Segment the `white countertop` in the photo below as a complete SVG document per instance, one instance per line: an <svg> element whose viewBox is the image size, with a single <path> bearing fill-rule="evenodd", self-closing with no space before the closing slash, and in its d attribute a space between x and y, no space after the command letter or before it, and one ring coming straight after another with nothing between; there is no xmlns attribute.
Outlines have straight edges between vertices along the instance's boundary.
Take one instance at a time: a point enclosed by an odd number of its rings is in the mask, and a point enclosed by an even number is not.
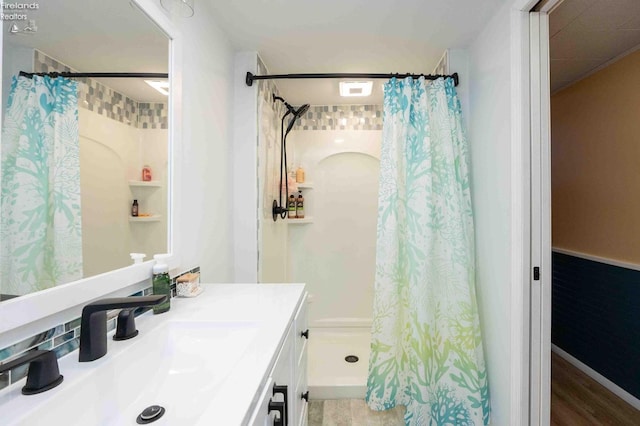
<svg viewBox="0 0 640 426"><path fill-rule="evenodd" d="M108 351L104 357L93 362L79 363L77 350L59 360L60 373L64 376L63 384L42 394L27 396L21 394L24 379L0 392L0 411L3 425L73 424L92 425L135 425L136 415L149 405L159 404L165 407L167 413L152 425L212 424L230 426L243 424L277 355L277 350L304 294L304 284L206 284L204 293L195 298L173 298L170 312L159 315L147 313L135 319L140 334L133 339L116 342L111 339L113 332L108 334ZM197 374L186 381L172 382L181 384L154 396L155 387L162 388L163 381L154 379L154 375L171 377L172 371L144 371L159 358L171 360L171 354L164 350L165 330L173 326L174 333L180 334L180 324L188 324L190 333L194 333L193 323L206 327L217 322L235 324L238 333L219 347L209 340L205 356L231 360L235 364L208 366L207 370L220 370L221 378L215 385L207 386L206 380L197 380L197 384L186 386ZM234 342L243 341L242 332L251 337L243 347L234 347ZM204 358L202 353L194 353L194 358ZM187 408L190 404L197 404L195 411ZM109 380L105 382L104 371L109 372ZM218 333L225 327L217 326ZM131 389L139 386L140 390Z"/></svg>

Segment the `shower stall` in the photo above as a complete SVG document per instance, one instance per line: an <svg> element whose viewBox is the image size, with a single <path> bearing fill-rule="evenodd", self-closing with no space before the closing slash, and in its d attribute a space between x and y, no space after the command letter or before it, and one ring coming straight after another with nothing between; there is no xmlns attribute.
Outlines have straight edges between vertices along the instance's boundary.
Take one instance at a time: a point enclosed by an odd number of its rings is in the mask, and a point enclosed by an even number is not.
<svg viewBox="0 0 640 426"><path fill-rule="evenodd" d="M379 162L382 133L382 105L303 106L294 108L268 91L266 82L261 82L259 94L260 129L259 134L260 223L259 228L259 282L300 282L307 283L310 331L308 361L309 390L311 399L365 398L371 331L375 256ZM293 193L298 195L301 190L304 198L305 220L286 217L286 199ZM289 172L302 167L305 172L305 182L298 182L283 169L282 180L280 174L281 159ZM286 134L286 155L281 148Z"/></svg>
<svg viewBox="0 0 640 426"><path fill-rule="evenodd" d="M379 162L381 135L379 130L360 130L350 122L360 123L360 117L346 119L345 130L309 130L312 126L301 126L291 134L291 150L296 166L302 165L308 178L307 189L302 189L307 201L306 214L312 221L307 224L297 224L293 218L288 226L288 277L291 282L306 282L310 296L309 317L310 330L309 351L309 387L311 397L319 399L348 398L365 398L370 341L374 280ZM334 111L319 111L320 107L316 107L316 114L323 114L324 118L309 119L330 121ZM350 107L356 112L363 106L346 106L337 115Z"/></svg>

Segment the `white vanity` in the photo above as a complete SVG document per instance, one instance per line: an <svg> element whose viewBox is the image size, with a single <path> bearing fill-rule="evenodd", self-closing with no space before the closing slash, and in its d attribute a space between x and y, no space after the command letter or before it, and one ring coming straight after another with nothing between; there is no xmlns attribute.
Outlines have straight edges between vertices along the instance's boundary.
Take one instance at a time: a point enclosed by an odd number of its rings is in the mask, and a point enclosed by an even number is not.
<svg viewBox="0 0 640 426"><path fill-rule="evenodd" d="M136 419L145 408L158 404L165 409L163 416L155 421L154 425L282 425L298 426L307 424L307 305L304 284L208 284L197 298L173 298L170 312L158 316L149 312L136 319L139 336L125 341L113 341L109 332L108 352L104 357L92 362L79 363L77 350L60 359L59 365L64 381L58 387L37 395L26 396L21 394L22 381L0 391L0 411L3 425L67 424L72 425L136 425ZM279 423L280 411L285 411L286 422Z"/></svg>

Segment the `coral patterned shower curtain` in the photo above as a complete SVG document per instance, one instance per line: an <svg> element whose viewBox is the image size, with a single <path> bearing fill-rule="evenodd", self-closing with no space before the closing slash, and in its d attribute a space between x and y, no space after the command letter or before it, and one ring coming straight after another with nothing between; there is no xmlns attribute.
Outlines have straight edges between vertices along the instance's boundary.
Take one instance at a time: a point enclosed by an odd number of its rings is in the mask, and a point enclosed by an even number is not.
<svg viewBox="0 0 640 426"><path fill-rule="evenodd" d="M68 79L33 76L33 80L26 77L14 77L5 114L2 132L0 228L0 291L6 294L21 295L82 278L82 250L80 188L80 173L77 82Z"/></svg>
<svg viewBox="0 0 640 426"><path fill-rule="evenodd" d="M486 425L489 421L489 396L474 284L474 235L469 183L468 149L461 122L461 109L452 79L439 79L428 84L424 80L391 79L384 87L384 116L379 195L375 289L371 352L366 400L371 409L382 410L399 405L407 406L405 421L407 425Z"/></svg>

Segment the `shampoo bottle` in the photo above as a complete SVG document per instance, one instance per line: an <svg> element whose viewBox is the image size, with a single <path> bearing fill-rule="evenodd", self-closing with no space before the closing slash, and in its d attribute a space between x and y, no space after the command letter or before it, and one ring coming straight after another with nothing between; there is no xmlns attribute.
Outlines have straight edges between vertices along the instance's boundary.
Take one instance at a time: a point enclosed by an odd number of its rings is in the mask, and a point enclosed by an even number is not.
<svg viewBox="0 0 640 426"><path fill-rule="evenodd" d="M171 281L168 272L168 266L165 259L170 256L166 254L158 254L153 256L156 263L153 267L153 286L152 290L154 295L167 295L167 300L161 304L153 306L153 313L158 314L166 312L170 309L171 285Z"/></svg>
<svg viewBox="0 0 640 426"><path fill-rule="evenodd" d="M138 214L139 207L137 199L134 199L131 209L131 213L132 217L138 217L139 213Z"/></svg>
<svg viewBox="0 0 640 426"><path fill-rule="evenodd" d="M305 217L304 216L304 199L302 195L302 191L300 189L299 194L297 199L296 208L296 218L300 219Z"/></svg>
<svg viewBox="0 0 640 426"><path fill-rule="evenodd" d="M296 201L294 195L295 194L290 194L288 202L288 215L289 219L293 219L296 218Z"/></svg>

